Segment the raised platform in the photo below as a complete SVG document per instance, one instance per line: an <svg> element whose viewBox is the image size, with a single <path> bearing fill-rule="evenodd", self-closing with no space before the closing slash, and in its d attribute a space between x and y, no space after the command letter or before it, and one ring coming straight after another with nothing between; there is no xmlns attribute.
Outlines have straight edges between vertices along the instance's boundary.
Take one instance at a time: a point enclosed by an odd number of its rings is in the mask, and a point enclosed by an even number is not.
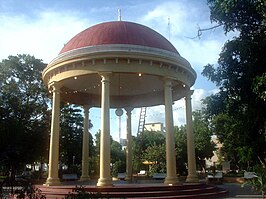
<svg viewBox="0 0 266 199"><path fill-rule="evenodd" d="M92 185L81 185L75 186L76 185L53 186L37 186L46 197L47 199L58 198L65 198L66 195L73 194L83 194L89 198L136 198L149 199L153 198L178 199L184 198L185 199L201 199L218 198L226 195L227 191L218 187L201 183L185 184L175 185L171 186L157 183L158 184L118 184L111 187L99 187Z"/></svg>

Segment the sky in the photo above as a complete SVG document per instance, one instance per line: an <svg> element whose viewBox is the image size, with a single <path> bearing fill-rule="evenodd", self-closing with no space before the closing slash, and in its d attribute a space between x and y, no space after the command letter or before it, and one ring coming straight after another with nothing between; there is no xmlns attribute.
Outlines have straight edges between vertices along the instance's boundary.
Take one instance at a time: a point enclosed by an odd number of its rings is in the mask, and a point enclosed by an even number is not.
<svg viewBox="0 0 266 199"><path fill-rule="evenodd" d="M200 38L193 38L197 36L198 28L206 28L214 26L210 20L210 12L206 0L150 0L146 1L140 0L111 0L113 1L99 0L95 1L89 0L13 0L0 0L0 60L7 59L9 55L28 54L35 56L35 58L42 59L44 63L49 63L55 58L66 43L74 36L83 30L93 25L104 22L118 20L118 9L121 9L121 19L124 21L129 21L141 24L149 27L160 33L170 41L184 58L188 60L198 75L196 82L193 86L194 93L192 97L192 108L195 110L202 108L201 99L211 94L217 92L216 86L200 74L206 64L216 64L224 43L234 35L224 35L223 28L218 28L204 32ZM164 106L147 107L146 123L155 123L160 122L164 123ZM185 124L185 101L182 99L174 103L173 108L174 124L178 126ZM89 116L94 127L89 131L94 135L100 128L100 108L91 108ZM111 110L111 134L114 139L118 140L119 134L118 125L119 118L114 114L115 110ZM132 113L132 134L136 135L139 119L140 109L134 109ZM126 138L126 113L121 116L121 137Z"/></svg>

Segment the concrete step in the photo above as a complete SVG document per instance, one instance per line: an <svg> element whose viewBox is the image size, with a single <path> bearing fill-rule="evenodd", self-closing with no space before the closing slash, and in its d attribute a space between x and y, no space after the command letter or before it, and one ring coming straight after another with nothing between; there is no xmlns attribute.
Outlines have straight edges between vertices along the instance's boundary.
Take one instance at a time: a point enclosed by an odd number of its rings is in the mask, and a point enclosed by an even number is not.
<svg viewBox="0 0 266 199"><path fill-rule="evenodd" d="M79 187L71 186L40 186L38 187L44 195L48 198L63 198L70 193L74 195L80 193L86 194L89 196L93 196L101 198L140 198L144 199L159 198L171 199L178 198L189 198L193 199L204 198L217 198L226 195L227 191L221 188L215 186L199 183L193 184L184 184L169 186L161 184L151 185L138 184L126 185L117 185L110 187L84 186Z"/></svg>

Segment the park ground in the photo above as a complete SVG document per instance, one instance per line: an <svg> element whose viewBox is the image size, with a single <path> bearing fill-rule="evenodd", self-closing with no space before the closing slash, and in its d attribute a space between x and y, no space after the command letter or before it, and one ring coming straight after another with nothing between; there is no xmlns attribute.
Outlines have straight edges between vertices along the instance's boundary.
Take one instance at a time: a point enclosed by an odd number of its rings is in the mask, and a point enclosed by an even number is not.
<svg viewBox="0 0 266 199"><path fill-rule="evenodd" d="M235 198L242 199L252 199L261 198L261 195L256 192L254 192L250 186L241 187L241 184L237 183L224 183L220 185L216 185L218 186L227 190L228 190L228 195L223 199L231 199Z"/></svg>

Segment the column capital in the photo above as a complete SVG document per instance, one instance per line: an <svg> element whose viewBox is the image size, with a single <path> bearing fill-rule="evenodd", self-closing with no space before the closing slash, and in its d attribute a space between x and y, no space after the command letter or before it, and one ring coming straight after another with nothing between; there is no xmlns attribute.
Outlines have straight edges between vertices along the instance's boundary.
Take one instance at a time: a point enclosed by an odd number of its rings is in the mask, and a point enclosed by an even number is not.
<svg viewBox="0 0 266 199"><path fill-rule="evenodd" d="M185 94L185 98L190 98L191 99L192 94L193 96L194 90L187 90Z"/></svg>
<svg viewBox="0 0 266 199"><path fill-rule="evenodd" d="M48 85L48 90L52 92L60 92L60 90L61 86L60 86L59 82L54 82L56 81L52 82Z"/></svg>
<svg viewBox="0 0 266 199"><path fill-rule="evenodd" d="M105 82L110 80L110 75L113 73L109 72L99 72L98 74L100 75L102 79L101 78L101 82Z"/></svg>
<svg viewBox="0 0 266 199"><path fill-rule="evenodd" d="M165 76L164 78L163 76L164 85L166 86L170 86L171 88L173 79L169 77Z"/></svg>
<svg viewBox="0 0 266 199"><path fill-rule="evenodd" d="M126 110L127 114L133 112L131 111L135 108L133 107L125 107L124 109Z"/></svg>
<svg viewBox="0 0 266 199"><path fill-rule="evenodd" d="M86 110L90 111L88 110L92 107L89 105L83 105L84 112Z"/></svg>

